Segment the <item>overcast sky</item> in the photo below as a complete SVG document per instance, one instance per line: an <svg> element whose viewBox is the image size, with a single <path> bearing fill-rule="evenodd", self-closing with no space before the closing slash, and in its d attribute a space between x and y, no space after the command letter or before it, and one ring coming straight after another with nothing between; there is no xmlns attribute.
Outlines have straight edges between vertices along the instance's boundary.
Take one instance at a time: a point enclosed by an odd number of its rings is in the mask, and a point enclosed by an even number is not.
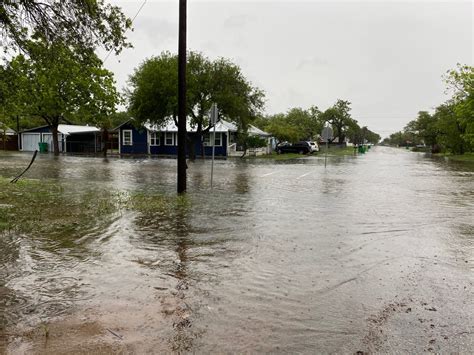
<svg viewBox="0 0 474 355"><path fill-rule="evenodd" d="M444 2L424 1L268 1L216 1L188 0L188 49L202 52L211 58L227 57L239 65L248 79L266 92L266 113L284 112L293 107L308 107L314 104L323 110L330 106L339 98L352 101L354 119L384 136L399 130L421 110L430 110L447 99L441 76L447 70L455 67L457 62L473 65L473 3L452 0ZM115 73L119 88L124 88L128 77L144 59L165 51L177 52L178 1L148 0L134 22L134 30L128 36L134 47L125 51L117 57L110 55L105 65ZM122 7L127 16L134 17L143 1L130 1L110 0Z"/></svg>

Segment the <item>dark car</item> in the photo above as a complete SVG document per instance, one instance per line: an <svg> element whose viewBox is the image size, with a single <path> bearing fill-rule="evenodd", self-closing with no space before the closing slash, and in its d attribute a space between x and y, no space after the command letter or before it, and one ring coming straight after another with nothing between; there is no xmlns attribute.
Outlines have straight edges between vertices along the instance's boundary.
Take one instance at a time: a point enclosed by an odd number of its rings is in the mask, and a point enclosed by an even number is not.
<svg viewBox="0 0 474 355"><path fill-rule="evenodd" d="M300 141L302 142L293 143L285 142L279 143L276 147L276 151L278 154L285 153L292 153L307 154L312 152L312 149L311 144L305 141Z"/></svg>

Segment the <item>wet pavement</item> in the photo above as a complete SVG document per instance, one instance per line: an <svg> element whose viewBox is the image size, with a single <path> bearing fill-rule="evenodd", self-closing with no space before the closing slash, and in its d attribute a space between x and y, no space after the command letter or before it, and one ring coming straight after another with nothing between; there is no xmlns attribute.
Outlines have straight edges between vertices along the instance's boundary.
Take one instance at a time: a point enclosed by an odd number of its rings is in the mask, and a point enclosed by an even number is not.
<svg viewBox="0 0 474 355"><path fill-rule="evenodd" d="M12 191L3 183L0 198L0 215L22 219L17 227L0 232L0 353L80 353L233 352L312 353L401 352L472 353L474 346L474 296L473 292L474 234L474 165L467 163L453 163L398 149L377 147L364 156L331 157L325 170L323 157L316 156L280 162L259 159L216 161L213 190L209 185L210 161L188 163L188 197L175 200L175 160L168 159L60 157L40 156L25 177L39 185L23 192L21 185ZM0 177L14 177L30 160L29 154L0 153ZM41 201L43 190L46 196L39 215L28 201ZM7 214L21 203L26 215ZM134 203L123 205L133 195Z"/></svg>

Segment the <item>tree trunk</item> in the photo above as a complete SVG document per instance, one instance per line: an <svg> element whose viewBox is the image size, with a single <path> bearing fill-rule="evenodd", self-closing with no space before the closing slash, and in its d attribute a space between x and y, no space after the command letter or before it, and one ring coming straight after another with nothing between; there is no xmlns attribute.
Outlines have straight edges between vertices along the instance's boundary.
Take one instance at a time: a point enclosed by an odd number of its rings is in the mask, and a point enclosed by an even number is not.
<svg viewBox="0 0 474 355"><path fill-rule="evenodd" d="M109 138L109 134L107 129L103 128L102 131L102 141L103 147L102 149L103 157L107 157L108 146Z"/></svg>
<svg viewBox="0 0 474 355"><path fill-rule="evenodd" d="M187 138L188 152L188 157L190 161L195 161L196 157L195 146L195 142L188 134Z"/></svg>
<svg viewBox="0 0 474 355"><path fill-rule="evenodd" d="M204 159L205 159L205 148L204 144L203 137L202 133L197 136L200 142L201 150L201 158Z"/></svg>
<svg viewBox="0 0 474 355"><path fill-rule="evenodd" d="M53 148L54 154L55 156L59 156L59 150L58 131L58 123L56 123L51 126L52 137L53 141Z"/></svg>
<svg viewBox="0 0 474 355"><path fill-rule="evenodd" d="M202 123L198 123L198 126L196 132L196 140L198 140L200 146L201 154L201 158L204 159L205 159L205 149L203 140L203 136Z"/></svg>
<svg viewBox="0 0 474 355"><path fill-rule="evenodd" d="M246 156L248 148L247 143L247 141L244 141L243 143L243 147L244 151L241 157L239 158L244 158Z"/></svg>

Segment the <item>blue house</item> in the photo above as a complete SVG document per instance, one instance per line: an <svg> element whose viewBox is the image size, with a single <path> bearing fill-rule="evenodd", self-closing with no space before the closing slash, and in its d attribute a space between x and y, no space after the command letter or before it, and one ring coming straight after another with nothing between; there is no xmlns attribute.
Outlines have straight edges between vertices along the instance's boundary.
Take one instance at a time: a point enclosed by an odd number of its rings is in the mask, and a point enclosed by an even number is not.
<svg viewBox="0 0 474 355"><path fill-rule="evenodd" d="M139 155L144 154L153 155L172 156L177 155L178 139L178 130L176 124L171 120L166 124L160 126L149 124L138 126L133 119L125 122L117 128L119 139L119 154ZM215 155L220 156L241 155L243 152L237 144L237 126L229 121L221 120L216 124L214 141L215 147ZM204 148L204 155L208 156L212 155L212 137L214 137L214 128L211 128L211 132L205 133L201 138L196 132L196 127L192 127L188 122L187 126L188 142L186 145L187 155L192 148L196 156L201 156ZM268 143L268 147L262 149L266 153L270 152L274 141L271 135L255 127L250 125L249 129L249 133L267 139Z"/></svg>
<svg viewBox="0 0 474 355"><path fill-rule="evenodd" d="M142 126L137 126L132 119L124 123L117 128L119 135L119 154L144 154L169 156L177 155L178 141L178 131L177 127L173 121L161 126L146 124ZM216 124L214 143L215 143L215 156L227 156L230 139L232 139L232 133L237 131L236 126L231 123L222 120ZM213 128L210 133L206 133L200 138L196 133L196 128L192 127L188 124L187 129L189 141L186 147L188 153L193 148L196 156L202 155L202 149L204 149L204 154L208 156L212 155L212 141L211 139L214 135Z"/></svg>

